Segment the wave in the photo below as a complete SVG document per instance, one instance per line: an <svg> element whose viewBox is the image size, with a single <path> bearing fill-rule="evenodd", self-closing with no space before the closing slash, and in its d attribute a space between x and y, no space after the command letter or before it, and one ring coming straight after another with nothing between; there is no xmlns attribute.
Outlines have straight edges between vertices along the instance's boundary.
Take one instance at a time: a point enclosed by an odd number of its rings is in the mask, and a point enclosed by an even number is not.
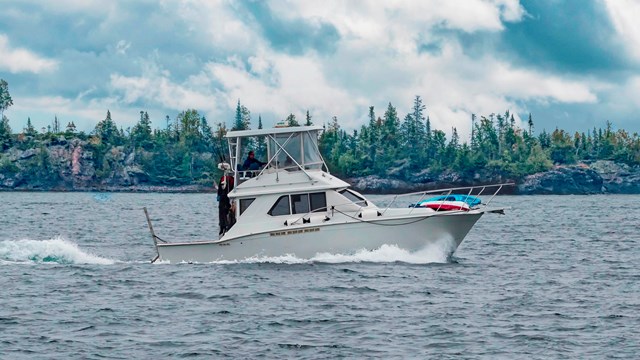
<svg viewBox="0 0 640 360"><path fill-rule="evenodd" d="M47 263L70 264L97 264L106 265L115 264L114 260L100 257L84 251L79 248L77 244L59 237L48 240L28 240L30 239L0 241L0 263Z"/></svg>
<svg viewBox="0 0 640 360"><path fill-rule="evenodd" d="M453 252L453 245L448 241L440 241L415 252L411 252L394 245L383 245L379 248L371 251L364 249L360 250L353 254L318 253L313 257L309 259L302 259L290 254L276 257L253 257L242 260L230 261L227 260L211 262L214 264L244 264L259 263L292 264L323 263L331 264L348 263L390 263L399 262L413 264L446 263L450 260L451 253Z"/></svg>

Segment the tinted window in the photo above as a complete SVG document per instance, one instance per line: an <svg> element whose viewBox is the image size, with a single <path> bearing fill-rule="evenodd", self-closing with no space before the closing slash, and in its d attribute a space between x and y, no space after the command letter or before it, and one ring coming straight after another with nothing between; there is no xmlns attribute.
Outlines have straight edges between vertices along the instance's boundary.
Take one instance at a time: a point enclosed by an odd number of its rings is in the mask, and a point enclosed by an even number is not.
<svg viewBox="0 0 640 360"><path fill-rule="evenodd" d="M342 190L344 191L339 192L348 199L358 205L365 206L367 206L367 203L364 199L357 195L347 190Z"/></svg>
<svg viewBox="0 0 640 360"><path fill-rule="evenodd" d="M305 214L309 212L309 199L308 194L298 194L294 195L291 195L292 210L293 214Z"/></svg>
<svg viewBox="0 0 640 360"><path fill-rule="evenodd" d="M311 211L321 210L326 210L326 195L323 191L323 193L314 193L310 194Z"/></svg>
<svg viewBox="0 0 640 360"><path fill-rule="evenodd" d="M290 214L289 200L289 196L287 195L283 195L285 196L282 196L277 200L275 204L268 213L268 214L273 216L288 215Z"/></svg>
<svg viewBox="0 0 640 360"><path fill-rule="evenodd" d="M248 208L255 199L256 198L250 198L246 199L240 199L240 216Z"/></svg>

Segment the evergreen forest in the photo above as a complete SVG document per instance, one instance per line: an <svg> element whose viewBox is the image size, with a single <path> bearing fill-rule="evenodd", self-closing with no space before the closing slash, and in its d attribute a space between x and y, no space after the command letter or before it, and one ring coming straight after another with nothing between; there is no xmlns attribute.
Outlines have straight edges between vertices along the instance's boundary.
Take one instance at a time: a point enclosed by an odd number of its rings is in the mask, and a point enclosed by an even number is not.
<svg viewBox="0 0 640 360"><path fill-rule="evenodd" d="M427 171L431 174L456 173L463 179L473 180L479 170L517 181L527 175L548 170L555 165L566 165L605 159L634 166L640 164L640 136L621 129L614 130L611 122L606 122L604 127L589 129L572 134L562 129L536 131L534 118L530 114L523 129L519 127L513 114L509 112L471 116L472 131L470 139L460 139L456 128L448 129L450 136L441 129L433 129L421 96L415 96L410 112L401 116L390 102L382 115L378 115L372 105L368 110L368 122L359 129L347 131L341 127L337 116L327 121L319 141L320 149L332 173L347 177L376 176L410 181L417 174ZM162 185L209 184L219 176L218 163L226 155L227 147L223 137L228 129L224 122L218 122L212 127L207 119L195 109L184 110L174 118L154 119L153 124L147 112L140 110L138 122L132 127L124 129L112 118L110 112L88 133L77 131L73 121L63 124L56 116L47 128L35 129L28 118L24 127L14 130L4 112L13 104L6 81L0 79L0 174L9 175L23 170L27 179L34 178L41 182L60 180L63 165L53 160L51 148L75 142L83 144L83 158L93 164L96 172L89 174L97 182L107 183L119 169L134 164L140 169L145 183ZM230 119L231 131L263 127L261 117L254 119L249 109L238 101L234 118ZM299 122L293 113L283 119L289 126L312 125L312 117L308 110ZM18 167L15 154L18 150L24 154L34 148L33 156L21 155L26 161ZM264 143L256 142L255 146L258 158L264 158Z"/></svg>

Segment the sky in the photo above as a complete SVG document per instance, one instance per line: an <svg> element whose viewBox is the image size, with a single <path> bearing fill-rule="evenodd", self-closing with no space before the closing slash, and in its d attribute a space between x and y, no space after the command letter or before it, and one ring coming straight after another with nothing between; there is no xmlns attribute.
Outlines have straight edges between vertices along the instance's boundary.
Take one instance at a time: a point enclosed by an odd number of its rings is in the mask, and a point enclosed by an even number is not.
<svg viewBox="0 0 640 360"><path fill-rule="evenodd" d="M389 102L395 105L401 118L410 111L415 95L422 98L433 127L449 133L454 126L464 138L470 135L471 113L485 116L510 110L522 125L531 112L536 131L559 129L583 131L612 122L615 128L640 133L640 22L635 19L640 12L639 0L550 0L544 1L488 0L355 1L335 0L313 1L132 0L95 1L91 0L3 0L0 9L0 78L7 80L14 105L5 112L14 131L19 131L30 117L37 130L52 123L56 116L63 125L73 120L79 130L91 131L110 109L114 121L125 129L137 123L141 110L149 112L154 127L165 128L167 114L172 120L182 111L195 108L213 124L224 122L230 127L238 100L250 110L254 129L260 115L266 128L292 113L301 120L308 109L315 124L327 123L336 115L342 128L354 130L367 122L369 105L375 107L376 115L382 117Z"/></svg>

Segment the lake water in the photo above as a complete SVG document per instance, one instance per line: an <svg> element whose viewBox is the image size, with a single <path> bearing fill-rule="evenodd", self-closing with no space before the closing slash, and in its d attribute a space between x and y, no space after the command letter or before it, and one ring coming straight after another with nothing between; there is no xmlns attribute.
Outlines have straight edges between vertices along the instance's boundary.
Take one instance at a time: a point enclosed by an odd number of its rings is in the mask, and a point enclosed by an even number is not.
<svg viewBox="0 0 640 360"><path fill-rule="evenodd" d="M64 358L109 359L188 357L215 358L325 358L348 357L405 358L638 358L640 350L640 246L638 196L547 196L495 197L493 204L513 207L505 216L493 215L483 217L450 260L438 248L427 254L410 254L392 246L348 256L323 254L310 261L288 257L229 264L149 264L155 254L141 207L149 207L157 234L167 240L209 238L217 233L216 195L184 194L0 193L0 359Z"/></svg>

